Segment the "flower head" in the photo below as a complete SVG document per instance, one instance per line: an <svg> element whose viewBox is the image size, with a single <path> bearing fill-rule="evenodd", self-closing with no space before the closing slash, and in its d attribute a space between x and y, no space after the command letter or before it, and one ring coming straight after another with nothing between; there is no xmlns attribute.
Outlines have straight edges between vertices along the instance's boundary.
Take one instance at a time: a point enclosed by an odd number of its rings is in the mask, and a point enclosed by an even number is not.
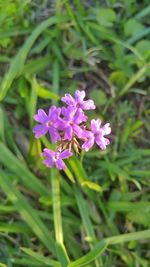
<svg viewBox="0 0 150 267"><path fill-rule="evenodd" d="M56 142L61 139L58 131L59 120L60 120L59 116L61 112L61 109L54 106L52 106L49 110L48 116L43 109L39 109L37 114L34 117L35 121L39 122L41 124L36 125L33 129L33 133L35 134L35 138L38 138L44 135L45 135L48 131L51 137L52 141L52 142Z"/></svg>
<svg viewBox="0 0 150 267"><path fill-rule="evenodd" d="M39 109L37 113L34 117L35 121L39 122L33 129L36 138L38 138L48 133L49 133L52 142L60 141L55 152L47 148L44 149L42 155L44 158L43 162L46 166L50 168L56 166L60 170L65 170L66 166L63 160L64 159L69 157L73 154L71 153L78 154L82 148L87 151L93 147L95 141L102 150L106 149L107 145L110 143L109 139L105 137L110 134L111 130L109 122L102 126L101 125L101 120L99 119L95 120L94 118L91 122L91 129L87 126L86 122L88 118L85 113L86 110L95 109L95 105L92 99L84 100L85 96L85 91L76 90L73 98L68 92L62 98L62 102L66 102L67 107L58 108L55 106L50 107L48 116L43 109Z"/></svg>
<svg viewBox="0 0 150 267"><path fill-rule="evenodd" d="M109 139L108 139L103 136L108 135L112 132L111 131L110 124L108 123L101 127L101 121L100 119L94 120L94 118L91 122L91 130L94 135L95 142L96 142L99 147L103 150L105 150L107 145L109 145L110 142Z"/></svg>
<svg viewBox="0 0 150 267"><path fill-rule="evenodd" d="M46 147L43 151L42 156L46 158L46 159L43 160L43 162L46 166L50 168L54 166L55 166L60 170L65 170L66 168L66 166L63 160L63 159L68 158L73 154L68 150L70 149L67 149L62 152L58 151L56 152L51 150L47 148Z"/></svg>
<svg viewBox="0 0 150 267"><path fill-rule="evenodd" d="M74 135L75 135L79 136L82 130L81 129L79 125L80 124L83 122L85 122L87 120L87 116L84 114L83 110L79 108L80 109L75 110L75 108L70 106L66 108L64 107L62 107L63 120L64 124L63 128L64 134L64 140L71 140L73 136Z"/></svg>
<svg viewBox="0 0 150 267"><path fill-rule="evenodd" d="M62 102L66 103L68 106L72 106L76 108L81 108L82 110L86 110L95 109L96 107L93 100L89 99L91 100L84 100L85 96L85 92L84 90L80 91L81 90L76 90L74 96L74 98L69 94L68 93L64 95L65 96L61 98Z"/></svg>

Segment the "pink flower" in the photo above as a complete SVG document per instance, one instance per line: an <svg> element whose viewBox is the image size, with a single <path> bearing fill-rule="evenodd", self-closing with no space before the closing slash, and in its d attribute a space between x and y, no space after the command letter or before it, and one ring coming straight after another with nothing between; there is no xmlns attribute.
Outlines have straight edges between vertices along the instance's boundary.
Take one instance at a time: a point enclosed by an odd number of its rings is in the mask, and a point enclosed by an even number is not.
<svg viewBox="0 0 150 267"><path fill-rule="evenodd" d="M94 135L95 142L96 142L99 147L103 150L105 150L107 146L110 142L109 139L108 139L103 136L108 135L111 133L110 123L108 123L101 127L101 121L100 119L94 120L94 118L91 122L91 130Z"/></svg>
<svg viewBox="0 0 150 267"><path fill-rule="evenodd" d="M50 168L54 166L60 170L65 170L66 166L63 160L64 159L69 157L73 154L70 151L77 153L79 152L81 148L87 151L93 147L95 141L102 150L106 149L107 145L111 142L105 137L111 133L110 123L107 123L103 126L101 126L101 120L99 119L95 120L94 118L91 122L91 129L88 128L86 122L88 118L85 113L85 110L95 109L95 105L92 99L84 100L85 96L85 91L76 90L73 98L68 92L62 97L62 101L66 103L67 107L58 108L55 106L50 107L48 116L43 109L39 109L37 113L34 117L35 121L39 122L33 129L36 138L38 138L48 133L49 133L52 142L60 141L57 146L55 152L47 148L44 149L42 155L42 156L46 158L42 161L46 166Z"/></svg>
<svg viewBox="0 0 150 267"><path fill-rule="evenodd" d="M47 148L46 147L43 151L42 156L46 158L46 159L43 160L43 162L46 166L50 168L54 166L55 166L60 170L65 170L66 168L66 166L63 160L63 159L68 158L73 154L68 150L70 149L65 150L62 152L58 151L56 152L51 150Z"/></svg>
<svg viewBox="0 0 150 267"><path fill-rule="evenodd" d="M34 117L35 121L39 122L41 124L34 126L33 131L34 135L35 133L35 138L38 138L44 135L45 135L48 131L51 137L52 141L52 142L56 142L61 139L58 130L59 120L60 120L59 116L61 112L61 108L56 108L56 106L52 106L49 110L48 116L43 109L39 109L37 114Z"/></svg>
<svg viewBox="0 0 150 267"><path fill-rule="evenodd" d="M74 134L78 136L80 135L82 131L79 125L81 123L86 121L87 119L87 115L86 117L82 109L78 108L80 109L75 110L74 107L68 106L70 107L64 108L66 107L62 107L62 111L63 117L64 115L63 122L64 124L62 129L64 132L64 140L71 140Z"/></svg>
<svg viewBox="0 0 150 267"><path fill-rule="evenodd" d="M67 104L69 106L71 106L77 108L81 108L82 110L86 110L95 109L96 107L93 100L89 99L91 100L86 100L86 101L84 100L85 96L85 92L83 89L82 91L76 90L74 96L74 98L68 93L64 95L65 96L60 99Z"/></svg>

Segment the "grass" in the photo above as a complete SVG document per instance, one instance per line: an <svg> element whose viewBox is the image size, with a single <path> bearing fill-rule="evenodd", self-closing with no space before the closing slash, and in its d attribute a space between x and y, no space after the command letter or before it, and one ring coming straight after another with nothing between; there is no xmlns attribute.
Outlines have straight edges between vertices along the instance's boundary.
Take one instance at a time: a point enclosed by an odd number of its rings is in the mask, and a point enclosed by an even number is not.
<svg viewBox="0 0 150 267"><path fill-rule="evenodd" d="M14 1L9 0L0 2L0 22L2 26L0 32L1 65L0 76L0 194L0 266L4 267L27 266L78 267L82 266L91 267L125 267L148 267L150 259L150 200L149 196L150 188L150 143L149 139L150 129L149 79L150 61L149 17L150 11L149 1L119 1L115 0L99 1L48 1ZM72 157L67 163L67 170L63 173L54 169L50 171L43 166L41 155L42 147L53 147L46 136L35 141L32 130L34 124L33 117L38 107L46 109L53 103L58 104L62 95L67 92L73 93L76 88L85 89L89 97L93 98L97 106L97 110L88 113L90 118L99 117L105 122L110 122L112 127L111 144L105 152L96 148L77 157Z"/></svg>

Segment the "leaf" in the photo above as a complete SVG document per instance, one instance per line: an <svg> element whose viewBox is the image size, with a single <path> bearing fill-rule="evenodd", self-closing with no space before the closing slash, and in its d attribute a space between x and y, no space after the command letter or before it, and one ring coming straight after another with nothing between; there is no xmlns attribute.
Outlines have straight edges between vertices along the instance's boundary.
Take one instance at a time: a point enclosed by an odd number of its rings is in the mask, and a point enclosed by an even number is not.
<svg viewBox="0 0 150 267"><path fill-rule="evenodd" d="M150 34L150 28L148 27L146 28L145 28L137 33L137 34L134 35L127 40L127 42L129 45L133 44L137 41Z"/></svg>
<svg viewBox="0 0 150 267"><path fill-rule="evenodd" d="M72 157L68 160L68 166L70 166L72 170L76 176L76 177L80 183L84 181L85 180L89 180L85 171L81 163L81 162L74 156Z"/></svg>
<svg viewBox="0 0 150 267"><path fill-rule="evenodd" d="M61 267L61 264L58 262L54 260L49 259L49 258L42 255L38 252L36 252L28 248L22 247L21 246L21 250L28 255L34 258L38 261L46 265L47 266L57 267Z"/></svg>
<svg viewBox="0 0 150 267"><path fill-rule="evenodd" d="M101 192L102 190L101 186L96 183L89 181L83 180L85 181L81 182L81 186L85 187L89 187L87 188L94 190L98 192Z"/></svg>
<svg viewBox="0 0 150 267"><path fill-rule="evenodd" d="M150 214L149 210L135 210L137 211L133 211L127 214L127 216L128 220L129 220L134 223L141 224L147 227L149 227L150 225Z"/></svg>
<svg viewBox="0 0 150 267"><path fill-rule="evenodd" d="M60 98L58 95L52 92L45 88L40 85L38 85L38 96L44 99L46 99L59 100Z"/></svg>
<svg viewBox="0 0 150 267"><path fill-rule="evenodd" d="M37 98L38 84L36 79L35 77L29 80L31 84L31 90L30 97L28 105L29 114L30 122L30 127L32 130L33 123L33 119L34 115L36 112Z"/></svg>
<svg viewBox="0 0 150 267"><path fill-rule="evenodd" d="M127 80L127 78L124 72L122 71L116 71L112 72L109 78L110 83L113 84L121 86L125 85L125 83Z"/></svg>
<svg viewBox="0 0 150 267"><path fill-rule="evenodd" d="M67 267L77 267L84 266L93 261L101 254L104 252L107 247L108 243L106 241L102 241L94 247L93 250L88 253L84 256L73 262L68 265Z"/></svg>
<svg viewBox="0 0 150 267"><path fill-rule="evenodd" d="M27 62L24 66L21 73L19 74L22 75L34 75L38 73L50 65L50 58L47 54L45 57L43 56L36 59L31 60L27 61Z"/></svg>
<svg viewBox="0 0 150 267"><path fill-rule="evenodd" d="M14 206L20 214L24 220L29 226L33 232L45 246L49 251L55 254L54 241L50 234L50 233L47 228L39 217L37 213L31 206L28 201L15 187L11 182L9 178L5 175L5 173L1 171L0 174L0 185L2 189L5 193L9 199L14 205Z"/></svg>
<svg viewBox="0 0 150 267"><path fill-rule="evenodd" d="M115 10L104 8L105 9L101 8L100 10L96 10L96 18L99 24L106 27L111 27L116 19L116 15L114 11Z"/></svg>
<svg viewBox="0 0 150 267"><path fill-rule="evenodd" d="M138 211L147 211L147 213L150 208L150 202L133 202L117 201L110 201L112 202L108 202L107 207L111 210L116 212L118 212L116 211L121 212Z"/></svg>
<svg viewBox="0 0 150 267"><path fill-rule="evenodd" d="M80 191L80 189L75 186L74 185L74 189L76 201L79 209L80 215L82 219L84 227L85 227L86 233L91 239L94 239L95 237L94 229L93 228L89 214L89 211L87 203L83 197Z"/></svg>
<svg viewBox="0 0 150 267"><path fill-rule="evenodd" d="M28 38L25 43L20 50L11 63L8 71L5 75L1 85L0 92L0 100L2 100L4 98L14 79L20 75L22 73L25 61L30 50L36 40L45 29L54 24L66 21L66 17L61 16L59 19L56 17L52 17L42 22L32 33Z"/></svg>
<svg viewBox="0 0 150 267"><path fill-rule="evenodd" d="M99 89L95 89L93 90L92 90L90 94L90 98L94 100L95 104L98 106L104 105L106 102L107 101L105 92L103 90Z"/></svg>
<svg viewBox="0 0 150 267"><path fill-rule="evenodd" d="M69 259L65 248L64 245L57 242L56 243L56 250L57 256L60 262L61 262L61 266L64 267L66 267L70 261Z"/></svg>
<svg viewBox="0 0 150 267"><path fill-rule="evenodd" d="M150 237L150 230L145 230L143 231L139 231L131 233L123 234L111 237L105 238L104 240L108 241L109 245L112 244L118 244L131 241L134 240L140 240L149 239Z"/></svg>
<svg viewBox="0 0 150 267"><path fill-rule="evenodd" d="M75 183L75 180L73 175L69 168L68 167L65 169L65 173L69 179L72 183Z"/></svg>
<svg viewBox="0 0 150 267"><path fill-rule="evenodd" d="M144 26L139 22L134 19L129 19L124 25L124 32L126 36L132 36L137 34L142 30L144 29Z"/></svg>
<svg viewBox="0 0 150 267"><path fill-rule="evenodd" d="M0 157L0 162L4 164L7 168L15 173L22 181L26 186L35 192L41 195L42 194L47 194L47 188L28 170L26 166L17 159L13 154L4 144L0 142L0 152L1 150Z"/></svg>
<svg viewBox="0 0 150 267"><path fill-rule="evenodd" d="M145 74L150 65L150 61L148 64L146 64L135 73L126 84L119 93L119 97L120 97L129 91L129 90L133 85L135 83L141 78L142 78L144 74Z"/></svg>
<svg viewBox="0 0 150 267"><path fill-rule="evenodd" d="M10 261L13 265L21 267L19 266L23 266L23 267L25 266L32 267L36 266L34 267L42 267L44 266L40 264L42 263L40 262L35 259L24 258L22 257L21 259L19 258L20 259L16 258L11 258Z"/></svg>
<svg viewBox="0 0 150 267"><path fill-rule="evenodd" d="M143 40L139 41L136 45L136 49L147 58L148 57L150 56L150 41L148 40Z"/></svg>
<svg viewBox="0 0 150 267"><path fill-rule="evenodd" d="M140 19L147 16L148 14L149 16L150 10L150 6L149 5L143 9L138 13L136 14L134 18L139 20Z"/></svg>
<svg viewBox="0 0 150 267"><path fill-rule="evenodd" d="M60 177L58 171L55 169L51 169L51 177L52 195L53 213L54 225L55 231L56 247L56 251L58 258L61 263L62 267L66 267L69 262L69 258L66 251L65 247L63 243L63 234L62 221L61 208L60 189Z"/></svg>
<svg viewBox="0 0 150 267"><path fill-rule="evenodd" d="M2 223L1 221L0 226L0 232L13 233L25 233L29 234L31 232L29 228L28 229L27 225L19 223L8 223L10 224Z"/></svg>

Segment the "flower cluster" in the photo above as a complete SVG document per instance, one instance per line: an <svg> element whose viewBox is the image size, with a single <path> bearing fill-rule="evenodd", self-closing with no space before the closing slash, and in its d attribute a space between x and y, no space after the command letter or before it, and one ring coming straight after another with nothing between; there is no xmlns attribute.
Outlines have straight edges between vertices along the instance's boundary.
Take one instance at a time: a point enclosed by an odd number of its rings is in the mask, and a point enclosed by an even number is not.
<svg viewBox="0 0 150 267"><path fill-rule="evenodd" d="M104 151L110 142L105 136L110 134L111 132L110 124L108 123L101 127L101 119L92 119L88 129L87 124L88 117L86 116L84 111L94 109L96 108L93 100L85 100L85 91L76 90L74 97L67 93L60 100L66 104L62 108L58 108L55 106L50 107L49 111L47 115L43 109L39 109L37 113L34 118L39 124L33 128L33 133L35 134L35 138L39 138L47 133L49 133L52 142L59 142L55 152L47 148L44 149L42 155L45 159L44 158L43 162L46 166L50 168L54 166L61 170L65 170L66 166L63 159L70 157L72 154L72 152L78 153L79 149L87 151L96 143Z"/></svg>

